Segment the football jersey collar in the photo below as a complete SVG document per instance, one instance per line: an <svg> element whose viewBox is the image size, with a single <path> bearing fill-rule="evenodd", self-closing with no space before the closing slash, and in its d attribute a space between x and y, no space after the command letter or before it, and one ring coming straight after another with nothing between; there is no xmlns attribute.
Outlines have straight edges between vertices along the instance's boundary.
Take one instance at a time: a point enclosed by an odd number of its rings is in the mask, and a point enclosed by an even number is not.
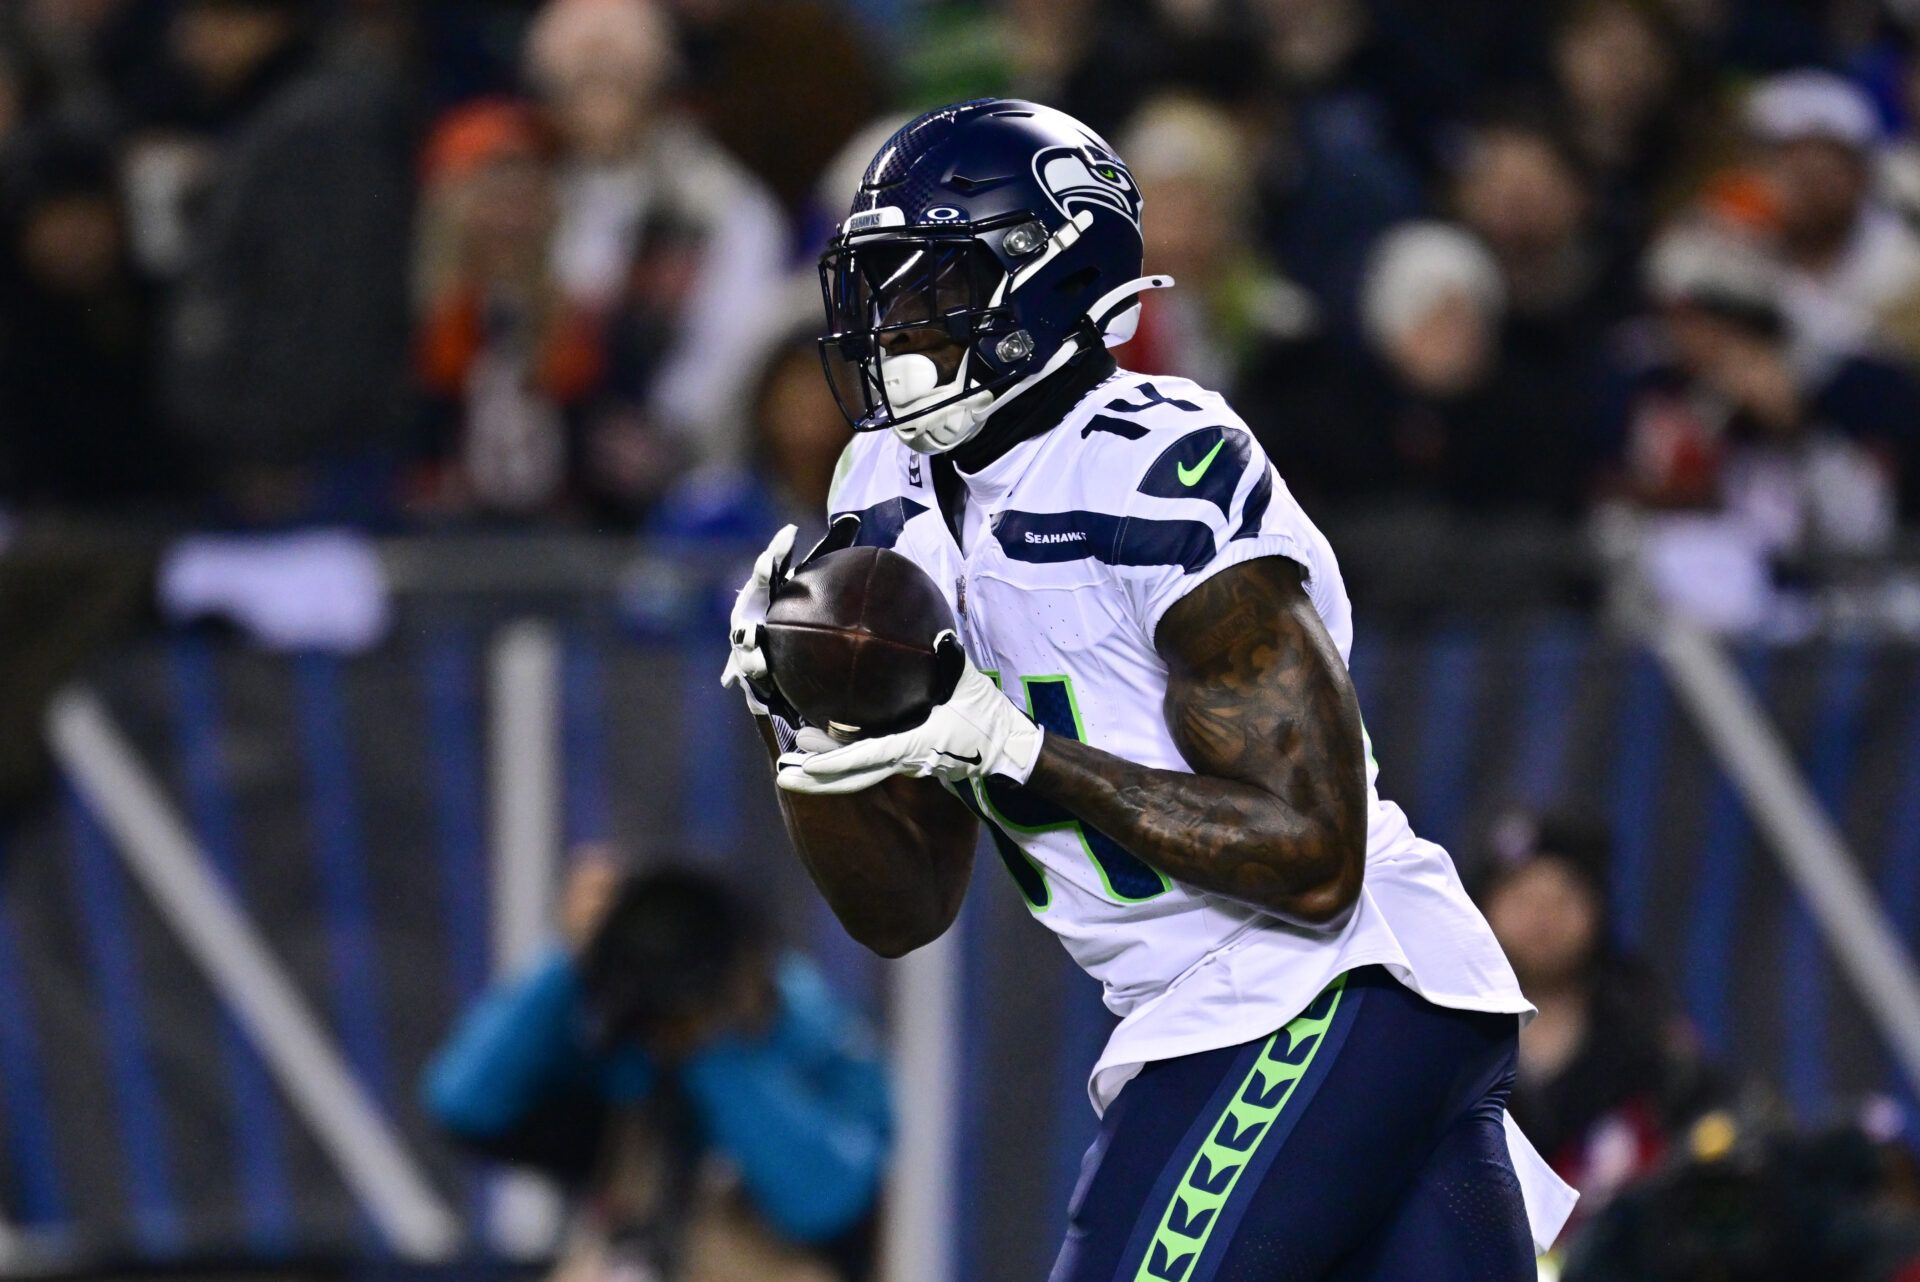
<svg viewBox="0 0 1920 1282"><path fill-rule="evenodd" d="M980 473L1023 441L1042 434L1059 424L1086 394L1114 373L1118 364L1104 346L1075 359L1057 373L992 415L979 435L946 455L962 474Z"/></svg>
<svg viewBox="0 0 1920 1282"><path fill-rule="evenodd" d="M1118 370L1115 360L1103 347L1072 362L1053 377L990 418L985 432L951 453L931 456L929 465L934 491L944 520L956 544L963 545L963 504L969 500L990 505L1010 489L1025 465L1011 455L1030 456L1032 452L1018 449L1060 424L1092 389L1098 386Z"/></svg>

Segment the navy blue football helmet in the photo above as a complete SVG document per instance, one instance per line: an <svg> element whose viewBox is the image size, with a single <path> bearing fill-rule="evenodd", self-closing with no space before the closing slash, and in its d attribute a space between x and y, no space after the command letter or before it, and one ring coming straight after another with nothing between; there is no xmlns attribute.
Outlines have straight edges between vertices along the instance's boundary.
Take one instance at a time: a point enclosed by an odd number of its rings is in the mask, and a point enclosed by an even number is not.
<svg viewBox="0 0 1920 1282"><path fill-rule="evenodd" d="M1172 284L1170 278L1142 276L1141 194L1123 162L1097 134L1062 112L1029 101L982 99L932 110L895 132L872 160L847 218L822 256L820 268L829 332L821 341L823 364L840 408L856 431L890 429L922 453L945 452L971 437L994 410L1084 350L1127 341L1137 321L1140 292Z"/></svg>

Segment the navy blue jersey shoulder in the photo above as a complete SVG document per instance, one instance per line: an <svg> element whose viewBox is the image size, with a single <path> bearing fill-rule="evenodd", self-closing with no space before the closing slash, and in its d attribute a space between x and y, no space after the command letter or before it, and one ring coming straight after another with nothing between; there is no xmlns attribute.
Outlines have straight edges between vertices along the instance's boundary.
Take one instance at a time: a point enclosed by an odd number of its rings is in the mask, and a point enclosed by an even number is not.
<svg viewBox="0 0 1920 1282"><path fill-rule="evenodd" d="M1241 480L1252 459L1251 439L1245 431L1213 426L1189 432L1167 448L1152 465L1138 487L1140 493L1162 498L1195 498L1213 502L1227 519Z"/></svg>
<svg viewBox="0 0 1920 1282"><path fill-rule="evenodd" d="M860 526L852 546L868 546L890 549L897 543L907 523L915 517L929 510L928 506L902 496L896 496L863 509L833 512L830 517L835 520L843 516L852 515L860 519Z"/></svg>
<svg viewBox="0 0 1920 1282"><path fill-rule="evenodd" d="M1230 538L1235 541L1254 537L1260 533L1263 521L1271 502L1274 484L1274 473L1271 465L1266 465L1248 496L1243 509L1243 518L1238 529Z"/></svg>

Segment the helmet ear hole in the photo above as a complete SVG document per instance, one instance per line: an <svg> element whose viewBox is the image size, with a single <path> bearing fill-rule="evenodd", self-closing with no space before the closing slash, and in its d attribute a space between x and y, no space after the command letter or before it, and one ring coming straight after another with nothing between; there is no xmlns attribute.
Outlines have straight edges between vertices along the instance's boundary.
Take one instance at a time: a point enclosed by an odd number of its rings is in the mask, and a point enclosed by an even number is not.
<svg viewBox="0 0 1920 1282"><path fill-rule="evenodd" d="M1100 273L1097 268L1089 266L1071 273L1055 285L1054 292L1058 295L1071 295L1083 293L1097 282Z"/></svg>

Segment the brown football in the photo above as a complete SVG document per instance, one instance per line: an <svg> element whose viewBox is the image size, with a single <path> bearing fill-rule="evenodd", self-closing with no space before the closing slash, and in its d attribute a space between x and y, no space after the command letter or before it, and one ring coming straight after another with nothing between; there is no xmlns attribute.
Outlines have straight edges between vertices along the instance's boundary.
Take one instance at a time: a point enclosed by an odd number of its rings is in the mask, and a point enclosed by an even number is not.
<svg viewBox="0 0 1920 1282"><path fill-rule="evenodd" d="M937 637L954 626L951 610L935 583L916 564L892 550L857 546L827 553L795 573L770 602L763 637L771 677L779 691L808 722L847 740L897 732L920 724L944 694L936 649Z"/></svg>

